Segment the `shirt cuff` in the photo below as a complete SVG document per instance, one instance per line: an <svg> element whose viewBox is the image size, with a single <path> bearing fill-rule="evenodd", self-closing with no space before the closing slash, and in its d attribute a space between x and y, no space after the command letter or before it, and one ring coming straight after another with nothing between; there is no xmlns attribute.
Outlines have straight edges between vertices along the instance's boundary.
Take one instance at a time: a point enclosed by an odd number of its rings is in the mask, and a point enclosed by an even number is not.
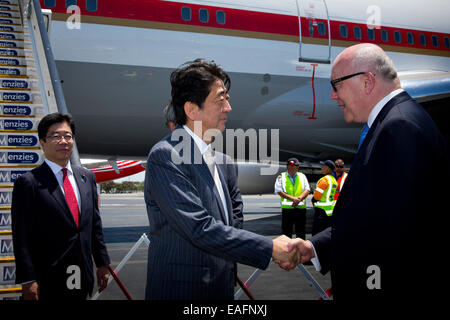
<svg viewBox="0 0 450 320"><path fill-rule="evenodd" d="M320 272L321 268L321 265L315 249L313 244L308 240L305 240L309 242L310 242L312 246L314 251L314 255L315 257L311 259L311 261L314 266L316 270L316 271Z"/></svg>

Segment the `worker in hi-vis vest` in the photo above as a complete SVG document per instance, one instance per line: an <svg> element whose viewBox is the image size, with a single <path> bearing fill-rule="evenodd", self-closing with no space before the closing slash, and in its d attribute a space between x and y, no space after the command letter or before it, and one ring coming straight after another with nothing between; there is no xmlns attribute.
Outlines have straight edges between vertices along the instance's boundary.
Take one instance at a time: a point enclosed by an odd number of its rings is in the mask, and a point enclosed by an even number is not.
<svg viewBox="0 0 450 320"><path fill-rule="evenodd" d="M332 175L336 178L337 183L337 187L336 192L333 200L337 200L342 189L344 185L346 179L348 175L348 173L344 171L345 165L343 160L342 159L339 159L335 160L335 170Z"/></svg>
<svg viewBox="0 0 450 320"><path fill-rule="evenodd" d="M314 217L313 221L312 236L331 226L331 218L336 201L334 197L336 191L337 185L336 179L332 175L335 168L334 162L330 160L326 160L325 162L320 162L322 165L322 172L325 176L320 179L317 183L312 202L314 206Z"/></svg>
<svg viewBox="0 0 450 320"><path fill-rule="evenodd" d="M295 233L297 238L299 237L305 240L306 212L306 198L310 192L310 187L307 179L305 175L299 171L300 161L294 157L287 160L287 171L282 173L277 177L274 188L276 193L280 196L282 215L282 233L288 237L292 238L294 224L295 226Z"/></svg>

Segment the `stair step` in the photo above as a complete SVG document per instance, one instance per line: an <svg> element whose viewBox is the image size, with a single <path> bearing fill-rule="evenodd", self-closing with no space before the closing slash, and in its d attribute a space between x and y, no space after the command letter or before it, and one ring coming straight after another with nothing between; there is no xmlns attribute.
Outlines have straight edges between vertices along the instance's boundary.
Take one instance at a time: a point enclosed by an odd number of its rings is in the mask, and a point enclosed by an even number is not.
<svg viewBox="0 0 450 320"><path fill-rule="evenodd" d="M42 104L18 104L0 103L0 117L39 117L45 115L45 110Z"/></svg>
<svg viewBox="0 0 450 320"><path fill-rule="evenodd" d="M1 186L7 186L12 188L12 186L18 177L23 174L29 171L31 169L29 168L1 168L0 171L0 182ZM0 211L0 231L2 228L2 226L5 227L8 221L4 220L2 225L2 219L7 219L4 217L2 218L1 214L5 212L4 211Z"/></svg>
<svg viewBox="0 0 450 320"><path fill-rule="evenodd" d="M21 21L20 19L8 18L0 18L0 23L1 25L12 26L21 26Z"/></svg>
<svg viewBox="0 0 450 320"><path fill-rule="evenodd" d="M30 148L28 147L36 148L40 148L39 140L36 134L14 133L0 133L0 148L5 148L10 147L19 148L23 147Z"/></svg>
<svg viewBox="0 0 450 320"><path fill-rule="evenodd" d="M14 78L12 77L0 77L0 91L4 88L13 89L38 89L39 87L38 81L35 79Z"/></svg>
<svg viewBox="0 0 450 320"><path fill-rule="evenodd" d="M15 40L0 40L0 47L3 48L19 48L23 49L24 47L24 40L22 39L17 39Z"/></svg>
<svg viewBox="0 0 450 320"><path fill-rule="evenodd" d="M43 159L43 152L40 150L16 149L12 150L0 150L0 162L3 164L12 164L25 165L23 164L33 165L42 163ZM7 205L4 203L2 203L0 198L0 205Z"/></svg>
<svg viewBox="0 0 450 320"><path fill-rule="evenodd" d="M0 75L22 76L35 76L37 75L36 70L34 67L30 66L0 66Z"/></svg>
<svg viewBox="0 0 450 320"><path fill-rule="evenodd" d="M7 89L5 90L0 90L0 102L3 103L20 103L25 102L34 103L38 103L42 102L42 100L41 95L39 91L18 91Z"/></svg>
<svg viewBox="0 0 450 320"><path fill-rule="evenodd" d="M0 6L0 18L21 18L20 15L21 14L17 11L15 11L4 9L2 10ZM11 8L9 7L3 7L6 8Z"/></svg>
<svg viewBox="0 0 450 320"><path fill-rule="evenodd" d="M3 118L2 118L0 118L0 132L18 132L31 131L36 132L38 123L40 119L36 119L32 118L26 119ZM0 162L1 164L1 159Z"/></svg>
<svg viewBox="0 0 450 320"><path fill-rule="evenodd" d="M23 32L23 26L21 25L0 25L0 31L5 32L9 31L14 32Z"/></svg>
<svg viewBox="0 0 450 320"><path fill-rule="evenodd" d="M26 56L25 54L25 50L22 48L23 49L15 48L0 48L0 55L5 56L18 56L22 57Z"/></svg>

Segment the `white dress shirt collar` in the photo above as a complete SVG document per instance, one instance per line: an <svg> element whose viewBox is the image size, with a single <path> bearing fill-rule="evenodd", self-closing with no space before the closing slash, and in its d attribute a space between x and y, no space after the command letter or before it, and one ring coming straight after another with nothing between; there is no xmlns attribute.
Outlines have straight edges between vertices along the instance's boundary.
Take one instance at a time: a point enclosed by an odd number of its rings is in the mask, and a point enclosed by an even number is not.
<svg viewBox="0 0 450 320"><path fill-rule="evenodd" d="M64 168L54 162L51 161L47 159L45 159L45 161L50 168L51 168L52 172L56 175ZM67 168L69 173L73 174L72 168L69 160L65 167L66 168Z"/></svg>
<svg viewBox="0 0 450 320"><path fill-rule="evenodd" d="M185 125L183 125L183 127L193 139L200 151L202 155L206 152L207 149L211 147L210 144L208 144L205 142L193 132L190 128Z"/></svg>
<svg viewBox="0 0 450 320"><path fill-rule="evenodd" d="M367 123L369 127L370 128L378 115L384 106L394 97L404 91L404 90L400 88L391 92L378 102L372 110L369 115Z"/></svg>

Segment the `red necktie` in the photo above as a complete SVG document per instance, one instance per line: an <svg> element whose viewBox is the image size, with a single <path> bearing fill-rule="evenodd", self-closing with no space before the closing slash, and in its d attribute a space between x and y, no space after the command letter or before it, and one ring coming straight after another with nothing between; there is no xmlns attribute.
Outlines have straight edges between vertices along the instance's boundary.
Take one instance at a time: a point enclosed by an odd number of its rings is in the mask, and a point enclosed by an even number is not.
<svg viewBox="0 0 450 320"><path fill-rule="evenodd" d="M78 228L79 222L79 209L77 199L73 188L67 176L67 168L62 168L63 174L63 181L64 191L67 203L72 213L74 219L77 226Z"/></svg>

